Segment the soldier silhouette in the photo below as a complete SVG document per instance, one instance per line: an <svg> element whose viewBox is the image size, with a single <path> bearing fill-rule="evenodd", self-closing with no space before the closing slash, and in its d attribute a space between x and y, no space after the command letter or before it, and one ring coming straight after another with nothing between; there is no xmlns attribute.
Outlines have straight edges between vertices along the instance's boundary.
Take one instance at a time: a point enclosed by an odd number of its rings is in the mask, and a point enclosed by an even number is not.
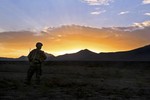
<svg viewBox="0 0 150 100"><path fill-rule="evenodd" d="M34 73L36 73L36 84L39 84L40 82L40 76L42 75L42 71L41 66L43 61L47 58L44 52L44 51L41 50L41 49L43 45L41 42L37 42L36 45L36 49L34 49L29 53L28 57L29 63L30 61L30 66L27 73L27 76L25 84L26 84L30 85L31 81L31 79Z"/></svg>

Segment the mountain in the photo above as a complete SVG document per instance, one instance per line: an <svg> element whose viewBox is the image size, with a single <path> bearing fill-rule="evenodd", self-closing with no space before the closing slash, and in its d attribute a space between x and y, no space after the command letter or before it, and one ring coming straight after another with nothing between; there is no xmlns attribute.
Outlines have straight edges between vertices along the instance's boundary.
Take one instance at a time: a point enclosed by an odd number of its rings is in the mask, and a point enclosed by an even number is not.
<svg viewBox="0 0 150 100"><path fill-rule="evenodd" d="M27 56L21 56L18 58L10 58L0 57L0 61L28 61L28 60ZM53 60L55 59L55 56L51 54L45 53L47 57L46 61Z"/></svg>
<svg viewBox="0 0 150 100"><path fill-rule="evenodd" d="M47 61L55 59L55 56L51 54L45 53L47 57L46 61ZM18 61L28 61L28 60L27 56L22 56L16 59Z"/></svg>
<svg viewBox="0 0 150 100"><path fill-rule="evenodd" d="M86 49L84 50L82 50L76 53L63 55L61 56L59 56L55 59L58 60L72 60L81 61L79 60L84 61L150 61L150 45L147 46L139 48L129 51L120 52L104 53L100 53L98 54Z"/></svg>
<svg viewBox="0 0 150 100"><path fill-rule="evenodd" d="M0 57L0 61L14 61L16 59L12 58Z"/></svg>
<svg viewBox="0 0 150 100"><path fill-rule="evenodd" d="M46 61L150 61L150 45L146 45L148 46L141 47L133 50L120 52L116 52L102 53L96 53L87 49L85 49L75 53L62 55L55 57L54 55L46 53L47 59ZM22 56L16 59L8 58L1 57L0 60L3 61L27 61L27 57L26 56Z"/></svg>
<svg viewBox="0 0 150 100"><path fill-rule="evenodd" d="M47 61L55 59L55 56L51 54L47 53L45 53L47 57L46 61Z"/></svg>
<svg viewBox="0 0 150 100"><path fill-rule="evenodd" d="M82 50L76 53L63 55L57 57L56 60L97 60L94 58L98 57L98 54L87 49L83 50Z"/></svg>
<svg viewBox="0 0 150 100"><path fill-rule="evenodd" d="M128 52L128 56L129 56L134 60L145 60L143 61L147 60L145 61L150 61L150 45L140 48L132 50Z"/></svg>
<svg viewBox="0 0 150 100"><path fill-rule="evenodd" d="M28 61L28 60L27 56L22 56L18 58L15 60L22 61Z"/></svg>

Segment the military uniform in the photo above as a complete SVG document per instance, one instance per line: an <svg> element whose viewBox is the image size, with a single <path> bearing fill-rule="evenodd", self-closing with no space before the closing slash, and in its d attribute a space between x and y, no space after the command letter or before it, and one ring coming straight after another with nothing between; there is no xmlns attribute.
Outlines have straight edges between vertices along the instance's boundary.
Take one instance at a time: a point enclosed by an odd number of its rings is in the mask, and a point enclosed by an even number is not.
<svg viewBox="0 0 150 100"><path fill-rule="evenodd" d="M40 77L42 73L41 65L44 60L46 59L46 55L45 55L44 51L43 51L39 49L35 49L33 50L29 53L28 57L30 64L30 68L28 69L27 76L27 81L26 79L27 84L30 84L31 79L34 73L36 73L36 83L39 84L40 82Z"/></svg>

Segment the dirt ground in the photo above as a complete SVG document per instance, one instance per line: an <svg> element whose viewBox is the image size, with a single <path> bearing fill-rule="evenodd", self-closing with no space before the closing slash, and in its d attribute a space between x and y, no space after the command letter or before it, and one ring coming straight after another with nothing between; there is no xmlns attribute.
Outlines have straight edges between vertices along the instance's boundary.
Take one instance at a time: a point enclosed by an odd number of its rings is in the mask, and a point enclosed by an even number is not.
<svg viewBox="0 0 150 100"><path fill-rule="evenodd" d="M33 76L31 85L25 85L24 82L26 75L27 69L29 68L29 64L26 62L0 62L0 100L150 100L150 62L45 62L42 67L43 71L41 78L41 85L35 85L35 76Z"/></svg>

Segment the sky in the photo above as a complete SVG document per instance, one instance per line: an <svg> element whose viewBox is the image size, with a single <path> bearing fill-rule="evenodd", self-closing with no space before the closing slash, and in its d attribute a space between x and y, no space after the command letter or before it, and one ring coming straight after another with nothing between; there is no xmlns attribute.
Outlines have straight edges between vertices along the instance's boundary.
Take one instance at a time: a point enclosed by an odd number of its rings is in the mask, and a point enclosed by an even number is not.
<svg viewBox="0 0 150 100"><path fill-rule="evenodd" d="M70 24L85 25L95 27L100 27L121 26L129 26L135 23L140 23L145 21L150 20L150 0L1 0L0 3L0 31L28 30L29 29L38 31L46 27L55 27L63 25Z"/></svg>
<svg viewBox="0 0 150 100"><path fill-rule="evenodd" d="M150 36L148 39L149 34L147 30L149 30L150 22L150 0L0 0L0 36L1 40L0 45L0 56L7 57L18 57L21 55L27 55L30 48L34 48L35 43L38 41L42 41L46 44L43 50L50 53L57 55L61 54L74 52L84 48L91 49L97 52L108 52L128 50L138 47L143 46L150 43ZM99 29L98 32L94 30L94 31L88 33L86 30L82 31L77 27L79 33L76 37L77 33L70 31L76 31L72 27L69 31L68 27L64 34L62 26L70 25L71 26L76 25L82 28L86 27ZM120 35L125 38L120 38L122 42L119 46L115 46L118 39L115 38L116 34L120 36ZM103 37L107 37L109 33L109 36L113 35L111 39L113 41L98 41ZM21 47L19 43L23 43L24 42L28 44L28 45ZM133 44L128 41L132 40L132 39L137 41ZM70 40L70 38L73 40L69 45L67 40ZM32 36L32 42L27 40ZM140 33L135 30L139 30L145 33ZM42 32L48 34L43 36ZM64 35L69 38L63 38ZM18 52L18 48L23 48L21 49ZM100 37L96 41L96 37ZM61 43L57 43L57 42L61 40ZM89 39L93 44L89 43ZM46 47L49 43L50 47ZM62 29L62 32L57 30ZM70 36L69 32L73 33ZM21 41L18 37L23 39ZM51 39L46 39L48 37ZM62 50L62 45L64 47ZM106 28L105 30L102 28ZM111 31L107 32L111 29ZM52 32L55 30L56 32ZM104 43L101 45L99 44Z"/></svg>

